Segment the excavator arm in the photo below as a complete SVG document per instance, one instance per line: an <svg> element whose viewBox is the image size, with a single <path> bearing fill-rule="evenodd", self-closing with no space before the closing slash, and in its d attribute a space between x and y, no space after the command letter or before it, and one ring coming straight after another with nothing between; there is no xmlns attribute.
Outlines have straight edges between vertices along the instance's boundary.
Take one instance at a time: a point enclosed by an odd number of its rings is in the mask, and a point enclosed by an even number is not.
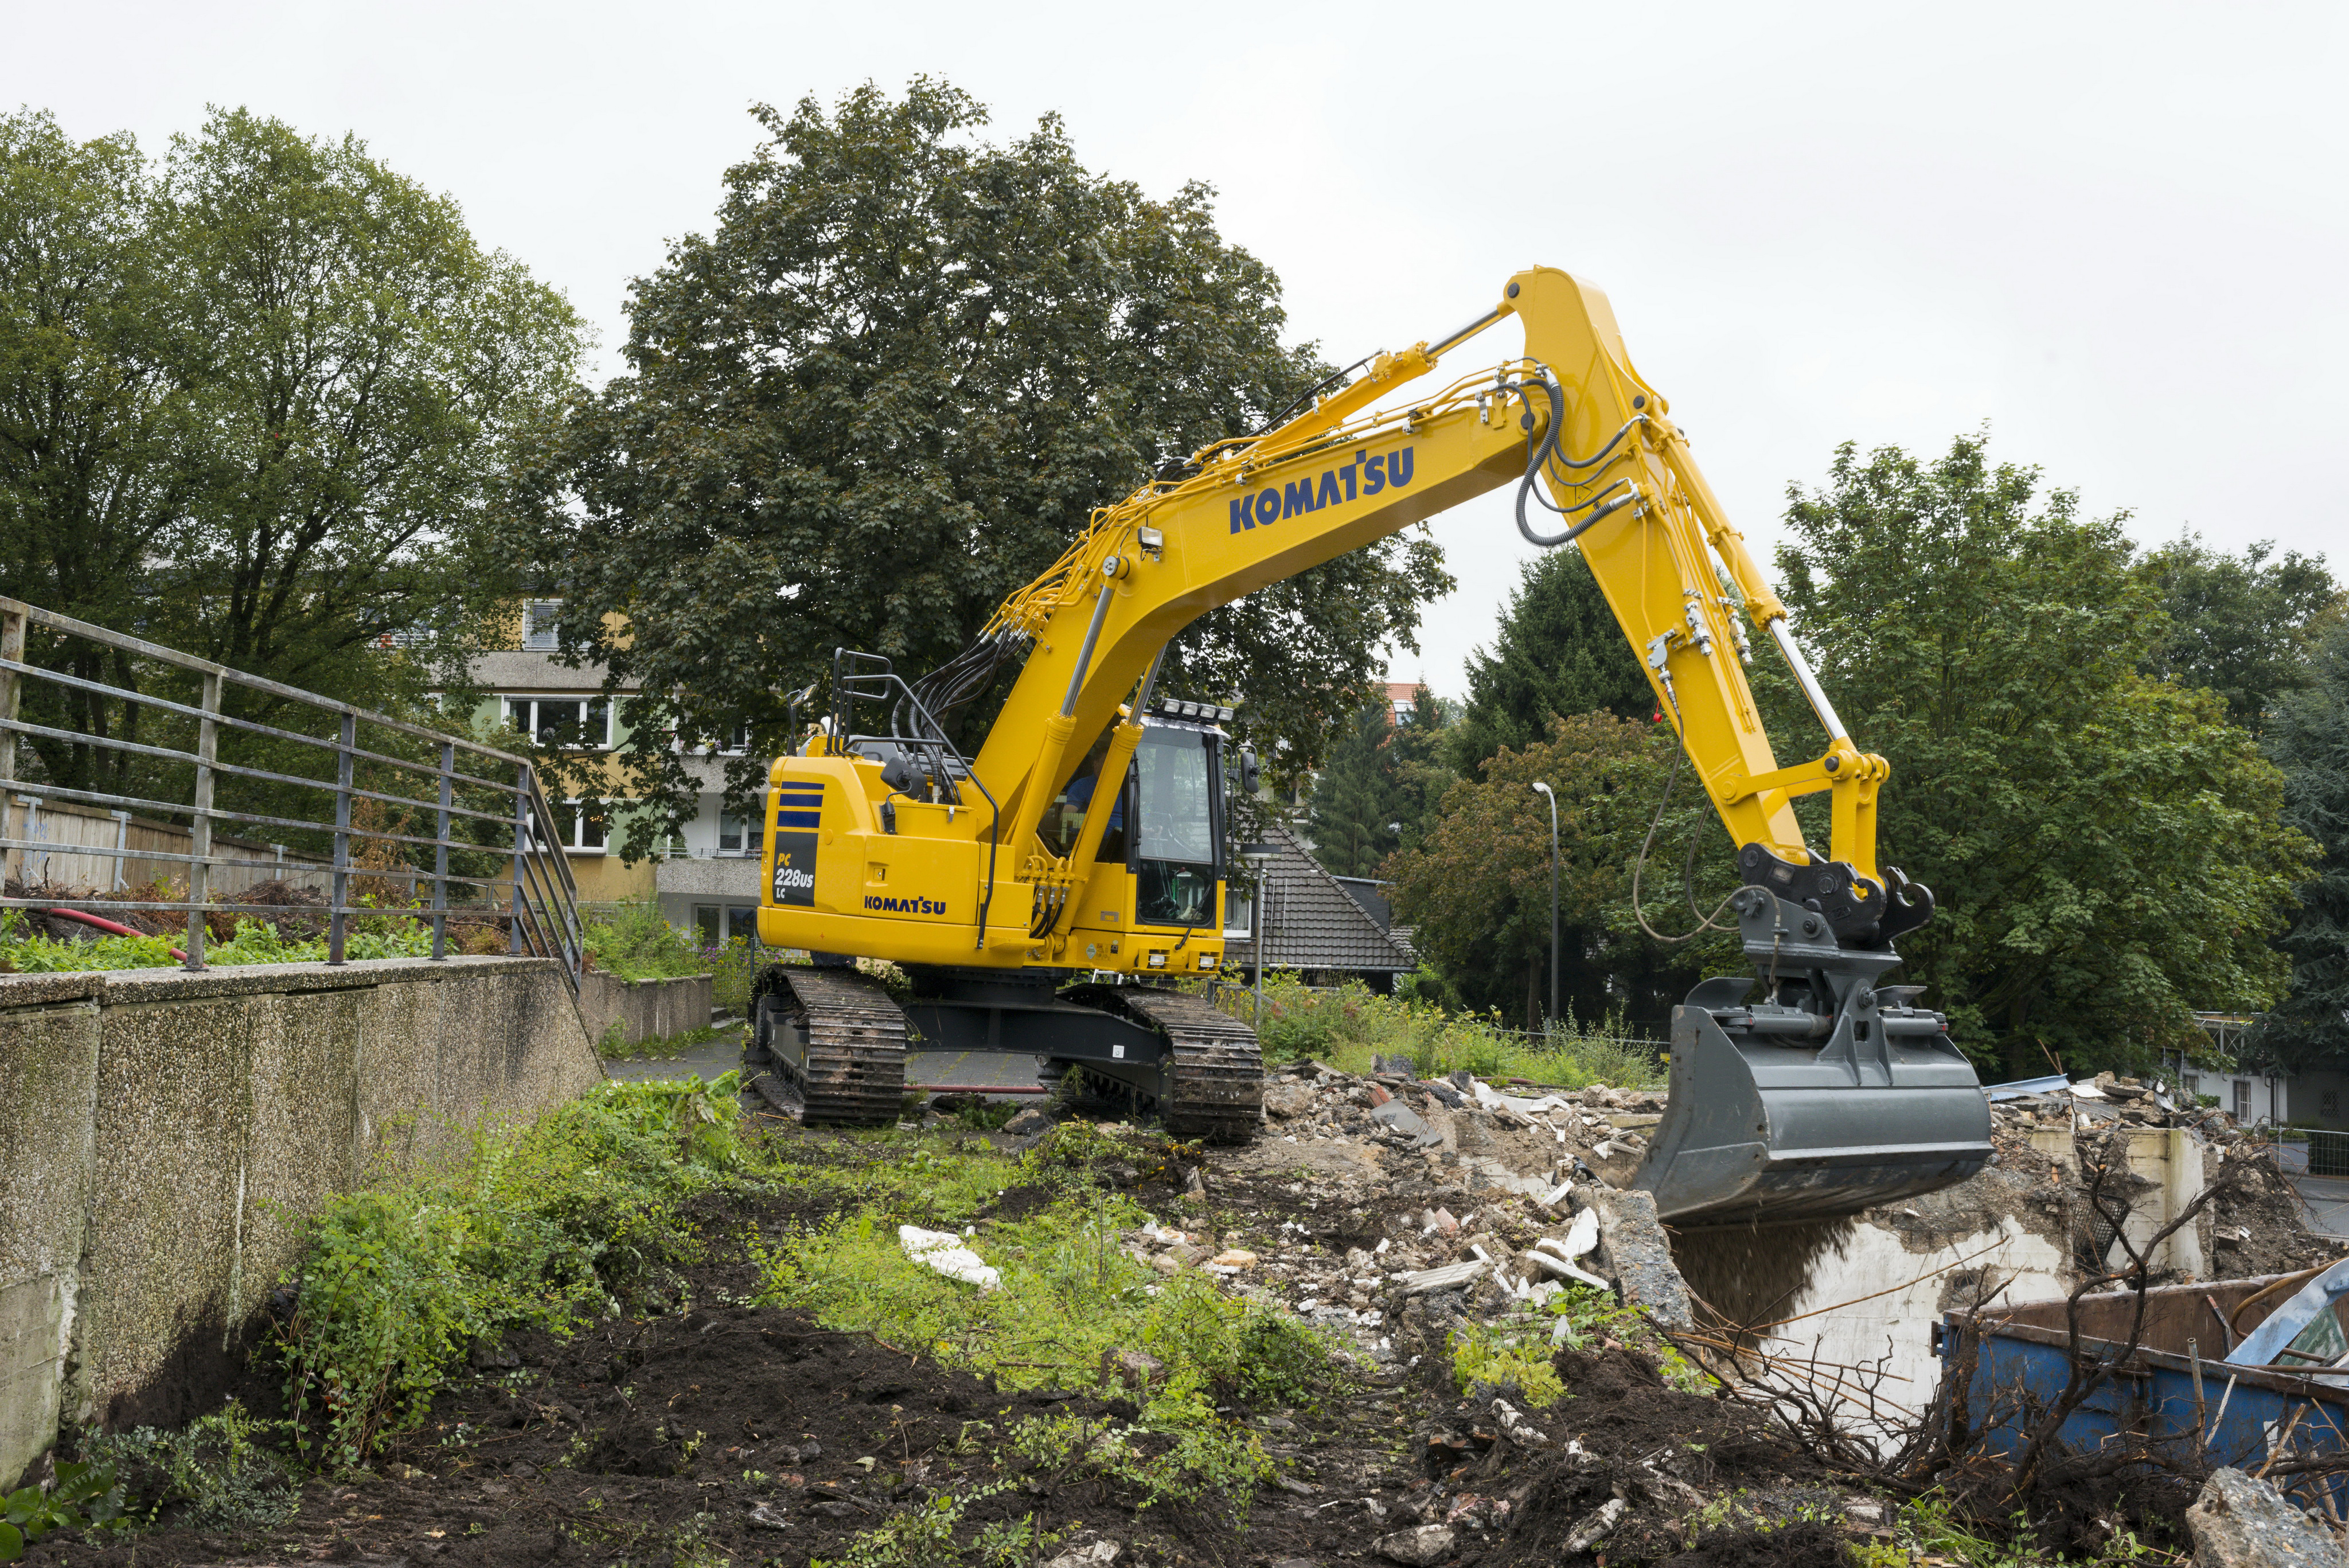
<svg viewBox="0 0 2349 1568"><path fill-rule="evenodd" d="M1855 748L1788 628L1786 613L1707 484L1666 401L1633 368L1603 292L1558 270L1537 267L1511 278L1495 309L1448 337L1381 357L1361 379L1263 436L1202 452L1182 477L1156 483L1102 513L1053 567L1004 603L987 631L1033 641L1026 665L974 766L1004 813L1004 845L1028 847L1040 813L1169 640L1204 612L1506 484L1539 483L1565 517L1719 814L1754 871L1781 873L1848 936L1922 919L1921 903L1890 898L1875 855L1875 800L1888 764ZM1739 665L1750 657L1741 608L1785 657L1828 737L1818 755L1782 767ZM1524 355L1431 390L1424 401L1367 410L1435 369L1440 358L1510 317L1523 326ZM1831 846L1816 869L1790 805L1795 795L1830 793Z"/></svg>

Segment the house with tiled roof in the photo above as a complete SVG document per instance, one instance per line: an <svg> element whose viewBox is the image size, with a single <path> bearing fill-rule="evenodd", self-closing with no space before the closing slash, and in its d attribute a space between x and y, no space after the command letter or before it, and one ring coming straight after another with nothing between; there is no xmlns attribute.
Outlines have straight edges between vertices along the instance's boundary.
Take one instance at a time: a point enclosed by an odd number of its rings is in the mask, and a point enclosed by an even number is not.
<svg viewBox="0 0 2349 1568"><path fill-rule="evenodd" d="M1274 826L1262 839L1274 852L1265 864L1260 898L1252 888L1242 905L1243 881L1236 875L1229 902L1242 912L1226 922L1226 963L1254 971L1260 942L1265 964L1274 971L1298 971L1308 984L1332 984L1357 978L1382 994L1391 989L1397 976L1410 973L1417 965L1405 933L1393 932L1373 909L1384 909L1383 897L1360 895L1346 883L1364 883L1363 895L1378 886L1362 878L1338 878L1316 862L1294 832Z"/></svg>

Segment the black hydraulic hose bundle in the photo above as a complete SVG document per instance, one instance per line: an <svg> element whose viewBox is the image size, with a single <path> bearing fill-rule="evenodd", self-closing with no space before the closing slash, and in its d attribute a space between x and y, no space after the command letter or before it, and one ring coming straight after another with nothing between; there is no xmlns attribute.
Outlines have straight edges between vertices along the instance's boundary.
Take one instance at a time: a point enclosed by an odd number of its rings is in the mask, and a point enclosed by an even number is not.
<svg viewBox="0 0 2349 1568"><path fill-rule="evenodd" d="M1565 413L1564 392L1556 380L1545 374L1538 383L1549 405L1549 417L1541 441L1537 442L1516 499L1515 516L1519 532L1528 542L1546 548L1568 543L1636 497L1635 490L1607 501L1609 493L1629 484L1620 477L1582 502L1563 507L1538 493L1537 482L1550 462L1576 470L1594 467L1610 455L1633 426L1646 421L1648 415L1640 412L1625 422L1596 453L1578 461L1559 452ZM1565 517L1597 506L1587 518L1556 534L1544 535L1532 528L1526 509L1529 495L1546 508Z"/></svg>

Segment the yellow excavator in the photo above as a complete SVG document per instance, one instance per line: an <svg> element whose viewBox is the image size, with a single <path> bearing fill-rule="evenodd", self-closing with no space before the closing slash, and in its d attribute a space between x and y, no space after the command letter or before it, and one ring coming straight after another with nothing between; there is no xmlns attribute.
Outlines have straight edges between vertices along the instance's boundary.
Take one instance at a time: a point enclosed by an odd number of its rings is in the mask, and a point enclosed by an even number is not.
<svg viewBox="0 0 2349 1568"><path fill-rule="evenodd" d="M1786 614L1701 474L1665 400L1632 368L1605 295L1564 271L1537 267L1510 277L1495 306L1447 337L1383 354L1329 380L1259 434L1212 444L1096 515L1057 563L1003 603L969 649L910 682L884 659L841 649L806 743L771 764L761 935L768 946L809 950L813 962L761 971L745 1064L761 1091L810 1119L885 1121L899 1112L906 1047L1033 1054L1042 1077L1124 1099L1187 1137L1247 1139L1261 1121L1261 1060L1252 1031L1173 981L1216 973L1225 948L1226 708L1154 691L1165 646L1200 614L1501 486L1516 483L1517 527L1537 545L1578 542L1737 850L1744 884L1730 899L1754 975L1703 981L1674 1012L1668 1108L1635 1180L1682 1226L1805 1220L1843 1214L1962 1180L1992 1153L1986 1097L1939 1013L1913 1005L1920 987L1877 984L1899 961L1892 940L1930 918L1931 894L1876 860L1876 801L1889 765L1855 747L1790 631ZM1776 645L1827 737L1816 756L1781 765L1744 677L1748 621ZM1486 329L1515 317L1525 348L1413 399L1395 396ZM1019 671L974 757L951 743L945 718L1016 662ZM1791 802L1816 791L1829 794L1830 848L1808 847ZM854 966L857 957L896 961L912 980L903 1001Z"/></svg>

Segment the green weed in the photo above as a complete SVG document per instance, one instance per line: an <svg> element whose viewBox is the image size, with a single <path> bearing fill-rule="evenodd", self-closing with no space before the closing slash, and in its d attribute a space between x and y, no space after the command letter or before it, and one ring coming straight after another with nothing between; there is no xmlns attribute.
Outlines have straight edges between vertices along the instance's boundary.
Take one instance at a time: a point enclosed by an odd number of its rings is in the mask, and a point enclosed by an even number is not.
<svg viewBox="0 0 2349 1568"><path fill-rule="evenodd" d="M298 1505L297 1481L284 1456L261 1441L277 1423L254 1420L235 1399L175 1431L147 1428L91 1438L82 1445L86 1457L109 1465L121 1479L125 1512L151 1526L167 1505L185 1504L185 1512L176 1522L200 1531L233 1532L270 1528L290 1516Z"/></svg>
<svg viewBox="0 0 2349 1568"><path fill-rule="evenodd" d="M1143 1414L1132 1431L1153 1436L1147 1455L1103 1470L1154 1499L1235 1488L1266 1463L1256 1441L1218 1417L1218 1399L1312 1405L1334 1381L1334 1368L1320 1340L1283 1313L1227 1297L1203 1273L1161 1277L1119 1246L1118 1231L1142 1223L1142 1212L1119 1195L1067 1189L1031 1217L994 1222L970 1243L1001 1273L1001 1289L984 1293L938 1274L905 1256L892 1214L868 1207L805 1235L753 1250L763 1272L762 1300L808 1310L830 1328L869 1332L896 1347L992 1376L1004 1388L1098 1386L1123 1394L1105 1375L1104 1364L1115 1351L1139 1351L1164 1366L1151 1387L1135 1391Z"/></svg>
<svg viewBox="0 0 2349 1568"><path fill-rule="evenodd" d="M0 912L0 972L69 972L170 967L182 962L171 953L186 940L183 933L163 936L101 936L88 941L54 940L24 932L14 910ZM288 942L265 920L245 919L236 922L236 935L232 941L206 943L205 963L219 966L325 961L329 953L325 937ZM356 926L347 933L346 954L352 961L429 956L429 929L372 929Z"/></svg>
<svg viewBox="0 0 2349 1568"><path fill-rule="evenodd" d="M715 1082L609 1083L516 1131L481 1134L462 1166L423 1174L391 1190L357 1192L336 1199L319 1219L297 1276L296 1311L275 1338L286 1368L288 1399L304 1450L332 1465L360 1464L382 1437L419 1421L434 1392L475 1342L522 1325L563 1332L617 1303L646 1297L698 1251L680 1212L681 1200L739 1171L746 1157L731 1128L740 1108L732 1074Z"/></svg>
<svg viewBox="0 0 2349 1568"><path fill-rule="evenodd" d="M0 1496L0 1563L20 1560L27 1544L60 1529L111 1531L122 1525L121 1489L111 1465L101 1461L58 1461L54 1464L54 1480L46 1485L32 1485Z"/></svg>
<svg viewBox="0 0 2349 1568"><path fill-rule="evenodd" d="M1573 1089L1599 1083L1621 1087L1661 1086L1664 1072L1655 1051L1619 1038L1620 1020L1609 1020L1604 1032L1584 1029L1568 1017L1544 1036L1531 1038L1502 1028L1495 1017L1448 1011L1419 989L1402 994L1377 996L1357 981L1322 991L1305 987L1294 974L1273 971L1267 974L1259 1039L1268 1063L1315 1059L1350 1072L1368 1072L1374 1055L1407 1056L1422 1077L1440 1076L1462 1069L1492 1079L1519 1078ZM1254 996L1228 989L1221 993L1222 1005L1242 1019L1254 1017Z"/></svg>

